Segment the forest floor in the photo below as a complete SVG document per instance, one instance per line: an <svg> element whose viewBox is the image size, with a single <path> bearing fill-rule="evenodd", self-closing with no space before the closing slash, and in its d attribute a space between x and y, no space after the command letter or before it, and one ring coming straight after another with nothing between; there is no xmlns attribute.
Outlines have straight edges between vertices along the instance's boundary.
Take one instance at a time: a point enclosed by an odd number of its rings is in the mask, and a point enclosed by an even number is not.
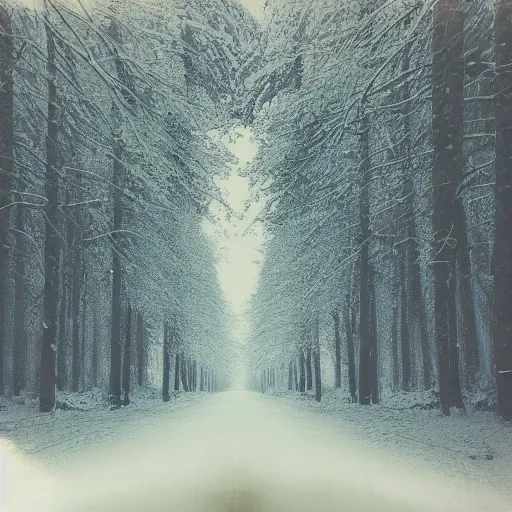
<svg viewBox="0 0 512 512"><path fill-rule="evenodd" d="M378 511L512 511L512 490L510 485L512 430L489 413L472 413L467 416L440 417L439 411L399 410L376 406L366 408L344 403L334 394L327 394L319 405L309 396L287 395L277 397L245 392L175 394L169 403L163 403L156 392L135 392L129 406L112 412L102 401L86 395L76 399L83 410L58 410L52 415L38 413L35 404L28 401L23 405L9 405L0 412L0 442L8 452L2 463L3 476L0 481L4 510L97 511L111 510L160 512L166 510L185 512L245 512Z"/></svg>
<svg viewBox="0 0 512 512"><path fill-rule="evenodd" d="M323 423L339 433L364 443L398 467L411 471L423 470L432 471L446 480L464 480L468 486L484 487L504 497L512 504L511 472L512 468L512 423L504 422L493 412L476 411L469 405L466 415L452 411L451 417L444 417L438 409L422 409L417 405L428 404L425 393L404 393L388 397L382 405L363 407L349 402L345 394L334 391L325 393L320 403L316 402L313 393L300 394L291 392L277 393L267 397L279 401L295 409L314 413Z"/></svg>

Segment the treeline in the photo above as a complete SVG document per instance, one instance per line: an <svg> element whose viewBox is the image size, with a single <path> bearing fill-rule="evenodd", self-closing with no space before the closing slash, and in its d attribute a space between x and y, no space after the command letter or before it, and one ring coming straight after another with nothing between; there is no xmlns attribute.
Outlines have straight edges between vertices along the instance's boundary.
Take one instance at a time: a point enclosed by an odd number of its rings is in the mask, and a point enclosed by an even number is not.
<svg viewBox="0 0 512 512"><path fill-rule="evenodd" d="M206 134L228 126L235 105L238 82L236 62L252 39L256 28L244 10L225 0L203 7L199 1L138 3L99 1L92 2L44 0L38 8L0 2L0 392L8 396L37 392L42 412L55 408L55 389L77 391L97 387L108 390L113 407L129 403L130 385L163 384L163 398L168 400L171 359L176 377L173 389L220 389L228 384L230 356L226 305L216 276L214 256L202 229L211 201L223 201L213 178L224 174L231 157L225 148Z"/></svg>
<svg viewBox="0 0 512 512"><path fill-rule="evenodd" d="M263 390L276 383L303 391L303 377L310 352L320 374L320 353L334 361L333 385L347 388L352 399L362 404L379 403L383 391L437 390L444 415L453 407L464 410L464 400L481 391L495 400L501 417L512 418L512 169L511 165L512 53L512 2L506 0L467 2L460 0L391 0L296 2L272 1L267 5L267 44L252 56L262 62L262 73L252 76L254 95L247 101L246 120L252 121L261 149L249 174L257 194L265 193L268 201L262 217L271 233L258 292L254 298L251 351L253 387Z"/></svg>

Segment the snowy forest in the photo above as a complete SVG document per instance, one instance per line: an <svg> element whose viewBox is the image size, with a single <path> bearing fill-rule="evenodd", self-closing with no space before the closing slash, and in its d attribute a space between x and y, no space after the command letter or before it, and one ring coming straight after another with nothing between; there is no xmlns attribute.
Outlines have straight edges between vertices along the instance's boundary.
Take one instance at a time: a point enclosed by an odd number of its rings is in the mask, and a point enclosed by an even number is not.
<svg viewBox="0 0 512 512"><path fill-rule="evenodd" d="M1 188L0 325L0 380L3 394L16 396L26 389L38 393L41 411L51 411L55 405L55 390L81 391L97 387L108 389L113 407L129 403L130 387L162 383L162 372L155 376L156 367L164 370L163 398L169 400L169 390L219 390L226 386L231 358L226 316L228 311L215 273L213 252L200 226L212 200L223 202L213 177L225 174L231 155L207 133L227 128L244 47L254 36L255 24L240 6L221 1L204 10L201 2L138 2L48 2L36 7L0 5L0 127Z"/></svg>
<svg viewBox="0 0 512 512"><path fill-rule="evenodd" d="M174 391L224 391L232 387L234 367L247 360L247 386L260 393L294 392L322 397L322 389L340 389L339 399L362 405L378 404L392 394L426 392L431 400L421 407L440 408L444 415L471 406L512 419L512 1L414 0L267 0L262 22L235 0L47 0L12 3L0 0L0 391L8 399L32 392L44 413L59 407L58 392L106 391L112 410L128 404L134 387L157 387L166 402ZM218 256L203 229L205 221L216 223L211 204L220 204L228 217L231 209L219 186L236 159L220 139L239 125L250 130L259 150L241 175L250 183L251 197L246 206L264 204L254 222L264 226L265 240L258 285L250 299L248 336L243 344L234 342L230 327L233 319L216 270Z"/></svg>
<svg viewBox="0 0 512 512"><path fill-rule="evenodd" d="M250 351L253 389L315 390L317 401L321 400L323 374L328 372L335 387L347 391L341 398L364 405L377 404L392 392L430 391L431 401L414 405L440 408L448 416L452 407L464 412L465 404L499 411L503 418L512 418L512 174L511 163L512 91L512 1L343 1L272 1L266 8L267 23L261 44L252 55L261 64L252 81L253 127L262 147L248 171L256 194L263 192L268 199L261 217L271 235L253 305Z"/></svg>

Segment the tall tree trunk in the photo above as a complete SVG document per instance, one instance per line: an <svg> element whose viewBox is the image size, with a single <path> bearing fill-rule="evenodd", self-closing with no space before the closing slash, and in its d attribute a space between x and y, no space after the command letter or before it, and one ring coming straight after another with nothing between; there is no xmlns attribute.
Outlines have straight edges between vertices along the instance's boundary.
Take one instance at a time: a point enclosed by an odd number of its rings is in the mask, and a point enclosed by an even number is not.
<svg viewBox="0 0 512 512"><path fill-rule="evenodd" d="M360 176L359 207L360 257L360 348L359 371L359 405L369 405L371 401L371 351L370 318L371 283L370 272L369 251L370 229L370 202L369 189L371 181L371 176L369 158L369 119L367 114L363 113L360 130L360 156L361 162L359 170ZM364 110L365 99L361 103Z"/></svg>
<svg viewBox="0 0 512 512"><path fill-rule="evenodd" d="M397 392L400 386L400 369L399 346L400 305L401 300L399 292L401 282L400 279L399 267L400 267L399 261L397 261L394 266L393 272L392 295L393 306L392 307L391 347L392 355L392 388L393 392Z"/></svg>
<svg viewBox="0 0 512 512"><path fill-rule="evenodd" d="M58 213L59 179L58 162L59 108L57 102L56 75L55 55L56 51L52 31L48 24L48 11L44 14L46 22L45 27L47 42L48 101L48 113L46 143L46 164L45 191L47 202L45 209L45 229L44 262L45 273L43 299L43 330L41 352L40 381L40 412L50 412L55 407L55 368L57 339L59 272L59 263L60 241L57 230L58 224Z"/></svg>
<svg viewBox="0 0 512 512"><path fill-rule="evenodd" d="M181 367L181 378L183 389L185 392L189 392L189 388L187 378L187 360L186 360L183 352L182 352L180 357Z"/></svg>
<svg viewBox="0 0 512 512"><path fill-rule="evenodd" d="M92 371L92 383L93 387L98 387L98 382L99 349L100 337L99 320L97 312L98 306L96 303L93 303L93 341L91 361Z"/></svg>
<svg viewBox="0 0 512 512"><path fill-rule="evenodd" d="M13 392L14 396L19 396L26 383L26 373L28 352L25 328L25 288L26 284L25 265L25 257L26 249L25 238L24 209L22 204L16 206L15 224L16 228L16 245L15 278L14 313L14 329L13 333L14 345ZM19 201L23 200L20 196Z"/></svg>
<svg viewBox="0 0 512 512"><path fill-rule="evenodd" d="M432 183L433 187L433 213L432 217L434 236L433 250L434 254L435 333L438 347L440 386L440 400L443 413L449 416L451 405L455 404L460 391L453 388L459 378L453 374L459 369L453 366L456 343L456 306L456 251L453 239L457 230L455 224L457 220L457 191L461 181L463 160L462 155L463 106L464 102L463 88L464 84L463 15L460 0L439 0L433 7L433 34L432 45L433 61L432 122L434 151Z"/></svg>
<svg viewBox="0 0 512 512"><path fill-rule="evenodd" d="M81 327L81 338L80 361L80 376L81 386L82 391L86 391L86 373L87 375L86 366L86 348L87 326L87 276L84 259L82 259L83 266L83 270L82 274L83 278L83 302L82 306Z"/></svg>
<svg viewBox="0 0 512 512"><path fill-rule="evenodd" d="M200 390L201 392L204 391L204 370L202 365L201 364L200 371Z"/></svg>
<svg viewBox="0 0 512 512"><path fill-rule="evenodd" d="M321 375L321 365L320 342L320 321L318 313L315 321L314 334L315 339L314 340L314 354L315 376L315 398L317 402L321 401L322 392Z"/></svg>
<svg viewBox="0 0 512 512"><path fill-rule="evenodd" d="M169 333L169 329L168 324L169 323L165 322L164 327L164 332L163 355L163 382L162 395L164 403L170 400L169 388L170 376L170 372Z"/></svg>
<svg viewBox="0 0 512 512"><path fill-rule="evenodd" d="M458 295L460 307L460 332L462 345L464 366L464 383L467 390L473 390L476 384L477 376L480 366L480 362L478 338L472 281L471 260L467 229L466 216L462 199L459 198L457 202L459 220L457 224L458 227L456 235L457 241L457 259Z"/></svg>
<svg viewBox="0 0 512 512"><path fill-rule="evenodd" d="M127 406L130 403L129 400L131 369L131 343L132 321L132 309L129 303L127 309L126 328L124 350L123 356L122 379L122 387L124 392L124 396L123 405Z"/></svg>
<svg viewBox="0 0 512 512"><path fill-rule="evenodd" d="M141 312L137 312L136 317L136 331L137 353L137 382L138 386L143 386L144 382L145 353L144 340L144 333L143 316Z"/></svg>
<svg viewBox="0 0 512 512"><path fill-rule="evenodd" d="M174 389L175 391L179 391L180 387L180 358L179 353L176 353L175 360L175 372L174 377L175 375Z"/></svg>
<svg viewBox="0 0 512 512"><path fill-rule="evenodd" d="M404 318L406 319L407 327L403 332L405 339L402 343L405 347L406 356L403 360L405 368L404 379L405 385L404 389L410 390L412 381L411 362L411 342L409 329L417 325L419 330L423 371L422 384L425 390L432 388L433 371L430 354L430 344L428 332L426 310L421 285L421 273L418 261L419 257L416 222L414 207L414 187L413 182L414 170L411 158L411 128L410 124L411 114L410 92L409 81L404 80L401 90L403 134L402 152L404 157L403 172L402 205L405 220L404 241L401 249L405 276L407 284L404 288L406 302L402 305ZM406 46L402 62L402 72L407 73L410 68L410 60L411 42ZM406 20L406 29L410 24L410 19Z"/></svg>
<svg viewBox="0 0 512 512"><path fill-rule="evenodd" d="M68 388L69 384L68 365L68 349L67 344L68 322L67 316L69 307L68 302L68 291L70 280L68 274L68 266L69 254L66 243L66 247L62 247L61 252L62 259L61 262L61 275L60 292L59 315L58 343L57 348L57 386L60 391Z"/></svg>
<svg viewBox="0 0 512 512"><path fill-rule="evenodd" d="M12 22L10 8L6 3L0 6L0 138L0 393L4 392L4 385L5 313L7 298L7 278L9 255L8 240L10 211L12 180L14 169L14 132L13 117L14 105L13 82L12 76L14 64Z"/></svg>
<svg viewBox="0 0 512 512"><path fill-rule="evenodd" d="M122 271L121 258L117 247L113 247L112 254L112 303L111 336L110 387L110 397L113 408L121 406L121 305ZM121 193L119 188L122 182L121 176L123 171L120 161L123 152L121 146L120 134L118 131L114 136L114 154L113 195L114 211L113 228L114 232L120 230L122 225L122 216ZM114 244L118 239L117 233L113 233Z"/></svg>
<svg viewBox="0 0 512 512"><path fill-rule="evenodd" d="M335 388L341 389L341 343L340 320L340 315L338 310L333 313L334 326L335 342Z"/></svg>
<svg viewBox="0 0 512 512"><path fill-rule="evenodd" d="M375 286L375 271L372 267L370 271L371 287L370 314L370 321L371 363L370 374L372 391L371 392L372 404L380 404L379 380L378 365L378 336L377 313L376 295Z"/></svg>
<svg viewBox="0 0 512 512"><path fill-rule="evenodd" d="M294 358L293 363L293 389L294 391L298 391L298 386L297 369L297 365L296 358Z"/></svg>
<svg viewBox="0 0 512 512"><path fill-rule="evenodd" d="M496 173L495 196L496 205L495 230L495 239L493 257L494 291L494 306L495 310L493 351L498 397L498 410L501 417L512 421L512 245L511 227L512 223L512 75L510 67L512 60L512 0L498 0L496 8L495 31L496 64L495 103L496 143Z"/></svg>
<svg viewBox="0 0 512 512"><path fill-rule="evenodd" d="M418 262L419 254L416 241L416 230L414 224L414 243L411 242L411 255L412 253L410 274L411 276L411 296L412 310L416 319L419 329L423 376L423 386L424 390L428 390L432 388L434 379L434 374L432 364L429 334L428 331L428 323L424 297L422 292L420 267Z"/></svg>
<svg viewBox="0 0 512 512"><path fill-rule="evenodd" d="M457 314L456 279L456 270L454 266L454 270L451 274L449 283L450 291L455 289L454 293L450 293L448 304L449 330L449 361L450 369L448 382L449 394L449 407L455 406L460 409L464 409L461 386L459 363L460 359L458 343Z"/></svg>
<svg viewBox="0 0 512 512"><path fill-rule="evenodd" d="M402 375L402 389L410 392L412 385L412 360L410 328L414 319L412 313L413 304L412 289L412 258L411 249L414 224L414 204L413 197L414 191L412 177L413 172L411 159L410 112L409 98L410 94L409 82L404 80L400 93L403 104L402 111L402 125L403 133L402 152L404 159L403 169L402 208L405 221L403 233L404 240L401 246L398 261L400 272L400 332ZM402 73L408 72L410 65L410 52L411 46L409 42L404 49L401 68ZM410 25L410 19L405 20L405 30Z"/></svg>
<svg viewBox="0 0 512 512"><path fill-rule="evenodd" d="M299 392L304 393L306 389L306 380L305 363L304 350L300 348L299 355L299 370L300 374L299 385ZM275 380L275 376L274 377L274 381L276 381ZM276 383L274 382L274 387Z"/></svg>
<svg viewBox="0 0 512 512"><path fill-rule="evenodd" d="M73 246L69 249L72 255L71 266L72 264L71 305L71 332L72 354L72 373L71 392L79 392L80 364L80 317L81 279L81 265L80 250L78 246L75 222L71 222L72 235L71 235Z"/></svg>
<svg viewBox="0 0 512 512"><path fill-rule="evenodd" d="M313 389L312 368L312 350L310 346L306 349L306 386L308 391L311 391Z"/></svg>
<svg viewBox="0 0 512 512"><path fill-rule="evenodd" d="M125 167L123 161L125 154L125 146L122 136L122 121L117 102L113 101L112 108L113 130L112 134L113 156L112 200L113 204L113 230L112 238L113 242L112 259L112 309L111 342L110 391L112 405L116 408L121 406L121 296L123 272L121 261L121 252L120 233L123 223L123 206L122 202ZM134 105L132 78L129 73L115 46L113 52L114 61L119 81L123 87L121 91L127 104L133 109ZM108 33L116 45L122 44L122 39L117 22L111 17Z"/></svg>
<svg viewBox="0 0 512 512"><path fill-rule="evenodd" d="M407 257L404 253L399 259L400 273L400 331L401 353L402 377L402 390L407 391L411 391L412 377L412 360L410 334L409 329L408 300L407 285L410 281L407 276Z"/></svg>
<svg viewBox="0 0 512 512"><path fill-rule="evenodd" d="M350 297L347 297L347 304L345 308L345 327L347 348L348 368L349 390L352 402L357 402L357 396L356 373L355 350L350 308Z"/></svg>
<svg viewBox="0 0 512 512"><path fill-rule="evenodd" d="M288 386L288 390L291 391L293 390L293 364L291 360L289 363L289 371Z"/></svg>

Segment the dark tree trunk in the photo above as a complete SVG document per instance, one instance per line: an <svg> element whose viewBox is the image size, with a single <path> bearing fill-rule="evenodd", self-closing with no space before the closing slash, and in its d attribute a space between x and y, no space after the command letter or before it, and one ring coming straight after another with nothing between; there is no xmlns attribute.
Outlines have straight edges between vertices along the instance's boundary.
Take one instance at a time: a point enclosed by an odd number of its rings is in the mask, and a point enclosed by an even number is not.
<svg viewBox="0 0 512 512"><path fill-rule="evenodd" d="M170 380L170 371L169 334L169 330L168 323L165 321L164 328L163 356L163 380L162 395L164 403L170 400L169 388ZM178 358L177 363L178 365Z"/></svg>
<svg viewBox="0 0 512 512"><path fill-rule="evenodd" d="M174 377L175 375L174 389L175 391L179 391L180 387L180 358L179 353L176 353L175 360L175 372Z"/></svg>
<svg viewBox="0 0 512 512"><path fill-rule="evenodd" d="M460 409L464 409L461 386L459 364L460 358L458 345L457 314L457 302L456 292L449 295L448 309L449 325L449 363L450 369L448 383L449 393L448 391L449 401L449 407L455 406ZM451 290L456 288L456 274L455 270L451 273L449 285Z"/></svg>
<svg viewBox="0 0 512 512"><path fill-rule="evenodd" d="M308 391L311 391L313 389L312 368L312 350L309 346L306 350L306 386Z"/></svg>
<svg viewBox="0 0 512 512"><path fill-rule="evenodd" d="M293 364L293 389L294 391L298 391L297 364L296 360L294 357Z"/></svg>
<svg viewBox="0 0 512 512"><path fill-rule="evenodd" d="M407 277L407 273L406 256L404 255L399 259L400 271L400 332L401 354L402 376L402 390L407 391L411 391L412 375L412 363L411 346L409 328L408 301L407 284L409 280Z"/></svg>
<svg viewBox="0 0 512 512"><path fill-rule="evenodd" d="M496 199L495 238L493 260L494 288L494 303L495 311L493 352L498 395L498 409L501 417L512 421L512 246L511 228L512 224L512 74L510 70L512 59L512 0L498 0L496 9L495 32L496 64L496 88L495 111L496 135L496 174L495 195Z"/></svg>
<svg viewBox="0 0 512 512"><path fill-rule="evenodd" d="M289 363L289 371L288 386L288 390L291 391L293 390L293 364L291 360Z"/></svg>
<svg viewBox="0 0 512 512"><path fill-rule="evenodd" d="M72 256L72 282L71 287L72 291L71 298L71 331L72 353L72 369L71 392L79 392L80 364L80 323L79 319L81 290L81 272L80 251L77 245L76 227L73 221L70 225L73 234L71 236L73 245L70 249Z"/></svg>
<svg viewBox="0 0 512 512"><path fill-rule="evenodd" d="M412 382L411 357L411 342L409 328L418 325L422 355L423 373L423 387L427 390L432 387L433 372L430 354L430 345L428 333L426 312L421 285L421 275L418 261L419 255L417 240L416 218L414 208L414 195L413 176L414 170L411 160L411 128L410 124L411 114L410 90L409 82L405 79L401 89L403 136L402 152L404 157L403 174L402 205L405 222L404 241L401 250L404 268L404 276L407 281L407 285L403 285L404 298L406 302L402 304L402 318L406 319L407 328L402 330L405 339L401 342L406 347L405 356L402 360L404 365L404 389L409 390ZM411 44L408 44L404 52L404 56L402 60L402 72L407 73L410 68L410 58ZM406 27L410 26L410 19L406 20Z"/></svg>
<svg viewBox="0 0 512 512"><path fill-rule="evenodd" d="M114 247L112 253L112 303L111 336L110 385L110 399L113 407L119 407L121 404L121 299L122 277L122 268L120 256L117 247ZM122 213L120 192L118 188L121 183L121 179L122 167L118 159L122 155L119 146L115 141L114 146L115 161L114 159L114 176L113 180L114 188L113 194L114 198L114 231L121 229L121 213ZM114 240L117 240L117 235L113 234Z"/></svg>
<svg viewBox="0 0 512 512"><path fill-rule="evenodd" d="M129 405L129 401L131 369L131 343L132 321L132 309L130 304L128 304L127 310L126 327L125 340L123 358L123 362L122 387L124 392L124 396L123 405Z"/></svg>
<svg viewBox="0 0 512 512"><path fill-rule="evenodd" d="M457 224L458 228L456 235L457 241L458 293L460 308L460 333L462 345L464 366L464 382L466 390L473 390L476 384L477 376L480 366L478 336L474 303L473 288L471 278L472 274L471 267L471 260L467 229L466 216L463 204L461 198L457 202L459 221Z"/></svg>
<svg viewBox="0 0 512 512"><path fill-rule="evenodd" d="M333 313L334 324L335 344L335 386L337 389L341 389L341 343L340 320L340 315L338 310Z"/></svg>
<svg viewBox="0 0 512 512"><path fill-rule="evenodd" d="M189 392L189 388L187 378L187 360L186 360L183 352L182 351L180 358L181 376L181 380L184 392Z"/></svg>
<svg viewBox="0 0 512 512"><path fill-rule="evenodd" d="M13 392L14 396L19 396L26 383L27 355L28 357L27 342L25 332L25 288L26 284L25 265L25 255L26 251L25 240L24 209L22 204L18 204L16 208L15 224L16 228L16 251L15 274L14 318L14 329L13 333L14 345ZM23 200L20 196L19 201Z"/></svg>
<svg viewBox="0 0 512 512"><path fill-rule="evenodd" d="M200 391L204 391L204 370L202 365L200 368Z"/></svg>
<svg viewBox="0 0 512 512"><path fill-rule="evenodd" d="M137 383L139 387L144 385L145 354L144 331L143 316L141 312L137 312L136 319L136 329L137 357Z"/></svg>
<svg viewBox="0 0 512 512"><path fill-rule="evenodd" d="M371 365L370 374L372 391L371 392L372 404L380 404L379 380L378 367L378 335L377 314L376 303L375 280L375 272L373 268L371 270L371 291L372 289L370 305L370 329L371 351Z"/></svg>
<svg viewBox="0 0 512 512"><path fill-rule="evenodd" d="M112 405L115 409L121 406L121 310L122 271L121 256L122 252L120 233L123 223L123 206L122 201L123 193L125 168L123 162L125 155L125 146L122 136L122 121L117 102L112 102L112 108L113 130L112 135L113 157L112 199L113 205L113 223L112 238L113 244L112 255L113 259L112 268L112 309L111 342L110 391ZM127 70L125 64L114 47L113 56L118 78L122 86L122 93L127 104L134 108L133 87L132 79ZM111 38L118 45L123 43L117 22L112 17L108 31Z"/></svg>
<svg viewBox="0 0 512 512"><path fill-rule="evenodd" d="M304 393L306 389L306 380L305 363L304 350L300 348L299 355L299 370L300 374L299 385L299 392Z"/></svg>
<svg viewBox="0 0 512 512"><path fill-rule="evenodd" d="M404 159L403 170L402 203L402 207L405 224L403 232L404 241L401 246L398 261L400 272L400 334L402 374L402 389L410 392L412 385L412 361L410 329L412 318L412 281L411 264L412 258L410 237L414 236L413 229L414 221L413 182L410 156L411 150L410 123L410 107L409 103L410 89L408 80L404 80L400 93L403 104L402 111L402 122L403 136L402 151ZM402 72L406 73L410 66L410 43L405 47L402 62ZM408 17L405 23L406 29L410 22Z"/></svg>
<svg viewBox="0 0 512 512"><path fill-rule="evenodd" d="M45 23L47 43L48 101L48 111L46 145L46 165L45 188L47 203L45 207L45 233L44 256L45 279L43 297L43 306L44 314L41 354L40 379L40 403L39 408L41 412L50 412L55 407L55 386L56 382L55 367L57 338L58 306L60 237L57 231L58 221L59 172L58 165L59 108L57 102L55 52L55 46L51 28ZM45 19L49 16L45 12Z"/></svg>
<svg viewBox="0 0 512 512"><path fill-rule="evenodd" d="M189 363L189 388L191 392L195 392L196 383L195 385L196 377L196 371L195 366L196 368L196 362L192 359Z"/></svg>
<svg viewBox="0 0 512 512"><path fill-rule="evenodd" d="M68 273L68 266L69 255L66 247L62 247L61 252L62 259L61 264L61 278L60 289L61 287L59 310L59 325L58 334L57 357L57 385L59 390L63 390L68 388L69 384L68 365L68 349L67 344L68 322L67 316L69 307L68 302L68 290L70 281Z"/></svg>
<svg viewBox="0 0 512 512"><path fill-rule="evenodd" d="M432 184L433 188L433 220L434 242L433 246L434 258L435 330L438 349L440 384L440 399L442 411L446 415L450 415L450 406L456 402L461 391L453 388L460 378L455 374L459 368L453 366L456 349L456 326L456 251L453 239L457 230L455 224L457 220L457 191L461 181L463 160L462 155L462 137L464 94L463 14L460 0L439 0L433 7L433 35L432 44L433 62L432 121L434 151Z"/></svg>
<svg viewBox="0 0 512 512"><path fill-rule="evenodd" d="M394 267L393 275L392 292L393 309L392 314L391 339L392 363L392 388L393 392L398 391L400 384L400 369L399 346L399 335L400 313L400 297L399 293L400 285L400 274L398 270L399 266L399 262L397 261ZM394 259L398 260L398 256Z"/></svg>
<svg viewBox="0 0 512 512"><path fill-rule="evenodd" d="M86 387L86 356L87 314L87 274L85 270L85 261L83 261L83 303L82 307L81 328L81 339L80 362L80 379L82 387L82 391L85 391Z"/></svg>
<svg viewBox="0 0 512 512"><path fill-rule="evenodd" d="M423 373L423 389L428 390L432 388L434 379L434 374L432 364L429 334L428 331L428 324L424 298L421 285L421 277L419 264L417 261L419 257L419 253L414 237L414 243L411 248L413 256L411 271L411 290L413 309L419 328Z"/></svg>
<svg viewBox="0 0 512 512"><path fill-rule="evenodd" d="M6 303L8 259L9 255L8 241L10 210L12 183L12 178L14 171L14 146L13 119L14 101L12 76L14 67L13 40L10 7L4 4L0 6L0 135L0 393L4 392L4 374L5 327L4 323Z"/></svg>
<svg viewBox="0 0 512 512"><path fill-rule="evenodd" d="M315 398L317 402L321 401L322 392L321 377L321 365L320 342L320 333L319 316L317 315L315 323L314 334L315 337L314 342L314 354L315 376Z"/></svg>
<svg viewBox="0 0 512 512"><path fill-rule="evenodd" d="M99 345L100 341L100 330L98 324L99 320L97 312L98 305L93 303L93 341L91 362L92 368L92 382L94 388L98 386Z"/></svg>
<svg viewBox="0 0 512 512"><path fill-rule="evenodd" d="M371 286L369 252L370 230L370 208L369 189L371 181L371 176L369 160L369 123L368 114L363 114L360 130L360 154L361 162L359 170L360 176L359 209L360 255L360 347L359 370L359 404L368 406L371 402L372 387L371 382L371 356L370 313ZM363 99L362 103L363 109L365 101Z"/></svg>
<svg viewBox="0 0 512 512"><path fill-rule="evenodd" d="M345 325L347 349L348 367L349 391L352 402L357 402L357 396L356 373L355 351L353 334L350 310L350 298L347 296L347 305L345 309Z"/></svg>

